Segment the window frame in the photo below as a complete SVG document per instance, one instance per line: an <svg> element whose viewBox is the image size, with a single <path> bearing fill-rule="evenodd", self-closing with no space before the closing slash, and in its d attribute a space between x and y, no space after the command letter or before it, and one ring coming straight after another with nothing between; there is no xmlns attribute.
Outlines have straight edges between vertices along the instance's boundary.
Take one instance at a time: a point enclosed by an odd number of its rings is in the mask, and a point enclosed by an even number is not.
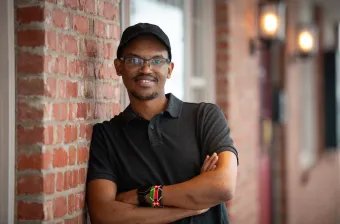
<svg viewBox="0 0 340 224"><path fill-rule="evenodd" d="M190 88L186 88L185 100L189 101L193 101L194 97L191 94L191 90L199 88L206 89L210 89L210 91L206 91L205 98L203 99L205 102L216 103L216 87L215 83L216 77L215 64L216 66L215 57L215 48L216 44L215 31L215 20L214 1L207 1L203 0L202 3L204 4L202 12L202 19L204 23L203 27L206 31L204 32L203 39L203 46L201 46L201 52L204 52L204 61L198 63L203 63L203 76L201 77L194 76L193 72L193 66L195 66L192 61L188 61L190 65L186 72L185 81L190 84ZM192 16L193 12L193 7L191 5L198 0L185 0L185 7L187 7L187 12L186 23L187 27L190 27L190 31L185 43L187 47L186 52L192 52L192 43L191 43L193 32L194 34L193 27L189 25L194 23ZM187 59L192 60L193 57L186 55Z"/></svg>
<svg viewBox="0 0 340 224"><path fill-rule="evenodd" d="M130 22L130 0L125 0L120 2L120 10L121 14L120 19L120 25L121 35L123 31L124 30L129 26ZM122 78L120 77L119 81L120 87L120 110L122 111L126 110L125 109L129 104L130 103L128 94L125 86L124 85Z"/></svg>

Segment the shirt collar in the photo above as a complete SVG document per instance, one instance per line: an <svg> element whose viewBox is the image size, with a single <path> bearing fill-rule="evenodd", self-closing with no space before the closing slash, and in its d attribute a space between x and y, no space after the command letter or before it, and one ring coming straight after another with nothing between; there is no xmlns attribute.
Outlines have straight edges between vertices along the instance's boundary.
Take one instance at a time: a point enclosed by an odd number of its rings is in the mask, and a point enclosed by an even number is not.
<svg viewBox="0 0 340 224"><path fill-rule="evenodd" d="M181 114L182 110L183 102L177 98L177 97L170 93L166 94L166 96L168 99L168 105L166 109L164 110L166 111L174 118L179 118Z"/></svg>
<svg viewBox="0 0 340 224"><path fill-rule="evenodd" d="M171 117L175 118L179 118L181 114L182 110L183 102L173 95L174 94L169 93L165 95L168 99L168 104L166 109L165 110ZM127 123L136 118L141 118L132 108L130 104L122 113L122 117L125 122Z"/></svg>

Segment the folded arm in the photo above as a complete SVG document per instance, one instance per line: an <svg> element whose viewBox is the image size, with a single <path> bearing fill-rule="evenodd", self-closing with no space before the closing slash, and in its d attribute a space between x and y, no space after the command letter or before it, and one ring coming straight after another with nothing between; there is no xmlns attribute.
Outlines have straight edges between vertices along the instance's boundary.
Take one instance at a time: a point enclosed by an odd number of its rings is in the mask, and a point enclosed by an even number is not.
<svg viewBox="0 0 340 224"><path fill-rule="evenodd" d="M170 206L189 209L200 209L214 206L223 202L230 200L233 196L236 188L237 168L237 161L234 153L227 151L219 154L216 169L210 172L205 172L190 180L182 183L166 186L163 187L163 204L166 206Z"/></svg>
<svg viewBox="0 0 340 224"><path fill-rule="evenodd" d="M216 168L207 172L201 172L201 174L194 178L185 182L173 185L168 185L163 187L162 202L164 206L173 207L196 210L201 209L210 208L216 205L229 200L233 197L235 190L237 171L237 161L234 153L227 151L219 154L217 163L216 164ZM116 200L131 204L138 205L138 201L136 195L136 190L132 190L127 192L122 193L117 196ZM150 203L149 195L146 195L146 200Z"/></svg>
<svg viewBox="0 0 340 224"><path fill-rule="evenodd" d="M114 182L102 179L100 179L91 181L88 185L87 194L88 192L88 205L91 222L93 224L127 224L131 223L136 224L152 224L169 223L191 216L197 215L206 212L203 210L195 210L176 208L164 208L160 209L154 208L148 208L138 207L134 205L120 202L115 200L116 190L117 188Z"/></svg>

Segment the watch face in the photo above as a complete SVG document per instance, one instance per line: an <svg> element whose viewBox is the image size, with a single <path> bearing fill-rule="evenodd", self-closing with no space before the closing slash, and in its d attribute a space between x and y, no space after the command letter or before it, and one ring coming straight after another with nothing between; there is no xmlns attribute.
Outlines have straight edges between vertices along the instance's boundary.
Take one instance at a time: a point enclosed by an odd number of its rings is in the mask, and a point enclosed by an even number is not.
<svg viewBox="0 0 340 224"><path fill-rule="evenodd" d="M143 186L137 189L139 190L137 191L139 195L140 194L144 194L144 195L148 193L149 193L150 189L150 186Z"/></svg>

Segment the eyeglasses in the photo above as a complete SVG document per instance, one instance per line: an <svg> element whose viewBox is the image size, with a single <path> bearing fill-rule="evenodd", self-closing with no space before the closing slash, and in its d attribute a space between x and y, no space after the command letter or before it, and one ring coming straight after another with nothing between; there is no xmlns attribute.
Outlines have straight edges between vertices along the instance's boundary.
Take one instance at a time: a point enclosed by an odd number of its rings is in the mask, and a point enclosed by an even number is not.
<svg viewBox="0 0 340 224"><path fill-rule="evenodd" d="M150 65L153 70L160 70L164 64L166 64L170 63L170 59L158 58L144 59L136 57L123 57L119 59L125 63L125 65L126 69L133 70L135 70L143 68L146 62L149 62L149 67L150 69Z"/></svg>

